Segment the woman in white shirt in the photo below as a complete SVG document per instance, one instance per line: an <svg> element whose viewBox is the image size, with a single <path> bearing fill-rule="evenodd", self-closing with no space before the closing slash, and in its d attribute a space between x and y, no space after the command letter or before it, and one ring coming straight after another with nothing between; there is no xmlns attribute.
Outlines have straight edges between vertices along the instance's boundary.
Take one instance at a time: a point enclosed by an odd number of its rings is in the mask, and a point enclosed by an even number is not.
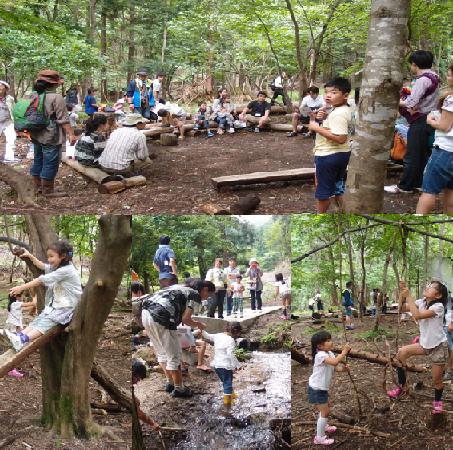
<svg viewBox="0 0 453 450"><path fill-rule="evenodd" d="M448 297L448 290L446 286L439 281L433 281L428 284L424 291L424 298L415 301L404 281L400 281L401 296L406 299L406 303L402 305L402 310L411 312L414 319L419 322L420 334L419 343L404 346L400 348L397 355L397 359L401 362L402 367L397 367L398 382L399 384L396 388L387 392L388 396L394 399L398 398L406 388L406 375L404 367L408 359L413 356L420 355L427 355L432 363L432 373L434 385L434 389L433 414L441 413L443 408L442 401L443 383L442 378L444 368L448 358L447 342L447 338L443 328L444 326L445 307Z"/></svg>
<svg viewBox="0 0 453 450"><path fill-rule="evenodd" d="M308 399L310 404L315 404L319 412L316 435L313 441L315 445L330 445L334 443L334 439L327 438L326 433L331 433L335 432L337 427L327 425L327 419L330 411L328 390L334 371L341 372L350 370L346 365L338 367L339 363L346 357L351 348L348 344L345 344L340 355L335 356L332 351L334 344L331 339L331 334L324 330L314 334L311 339L312 352L313 358L313 372L309 379L308 386Z"/></svg>

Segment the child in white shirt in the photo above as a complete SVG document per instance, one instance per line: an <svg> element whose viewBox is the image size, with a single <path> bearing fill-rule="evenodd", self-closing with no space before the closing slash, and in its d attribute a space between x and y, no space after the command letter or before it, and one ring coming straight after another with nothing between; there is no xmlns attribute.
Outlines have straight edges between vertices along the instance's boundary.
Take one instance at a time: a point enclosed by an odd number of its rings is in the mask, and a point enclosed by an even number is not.
<svg viewBox="0 0 453 450"><path fill-rule="evenodd" d="M235 318L239 309L240 317L241 319L243 316L243 295L245 288L241 283L242 279L242 275L236 275L236 282L232 283L231 287L233 291L233 314Z"/></svg>
<svg viewBox="0 0 453 450"><path fill-rule="evenodd" d="M228 322L223 333L210 334L203 330L202 333L203 338L213 343L214 347L214 357L211 366L214 367L215 371L222 382L224 394L223 398L225 407L231 407L232 399L235 395L233 391L233 371L241 366L234 353L235 347L236 345L235 338L239 337L242 330L241 325L237 322Z"/></svg>
<svg viewBox="0 0 453 450"><path fill-rule="evenodd" d="M8 315L6 323L10 325L14 328L14 332L18 332L22 331L23 327L22 304L22 299L21 294L13 296L9 294L8 301L9 299L8 308Z"/></svg>
<svg viewBox="0 0 453 450"><path fill-rule="evenodd" d="M332 433L336 431L336 427L327 425L327 420L330 410L328 402L329 397L328 392L329 387L334 371L341 372L349 370L347 366L339 367L337 366L347 355L351 348L348 344L344 345L342 353L336 357L332 351L334 345L331 339L331 335L326 331L321 331L314 334L311 340L313 360L313 372L309 379L308 386L308 395L309 403L315 404L319 412L319 417L317 423L317 432L313 442L316 445L330 445L334 443L334 439L327 438L326 433Z"/></svg>
<svg viewBox="0 0 453 450"><path fill-rule="evenodd" d="M289 286L285 281L282 273L278 273L274 276L276 281L275 284L276 289L275 296L276 299L280 298L282 302L283 306L283 314L280 319L287 320L290 318L291 310L291 290ZM289 312L289 317L288 315Z"/></svg>
<svg viewBox="0 0 453 450"><path fill-rule="evenodd" d="M433 414L443 413L443 405L441 400L443 391L443 371L448 359L447 337L444 331L445 306L448 299L448 287L439 281L431 281L424 290L424 298L415 301L404 281L400 281L401 296L407 301L401 307L402 311L410 311L414 319L418 321L420 330L420 337L419 342L401 347L398 351L397 358L401 363L403 367L397 367L398 385L395 389L388 391L387 395L393 399L398 398L406 388L406 373L404 368L408 358L418 355L427 355L432 363L432 374L434 387Z"/></svg>

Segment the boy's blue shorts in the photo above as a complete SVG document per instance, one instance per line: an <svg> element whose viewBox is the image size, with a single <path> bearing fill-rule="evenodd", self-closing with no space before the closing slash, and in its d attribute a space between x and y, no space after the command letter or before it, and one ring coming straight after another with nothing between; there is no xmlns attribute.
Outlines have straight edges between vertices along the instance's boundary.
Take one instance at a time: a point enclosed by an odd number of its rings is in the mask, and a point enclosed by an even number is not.
<svg viewBox="0 0 453 450"><path fill-rule="evenodd" d="M319 200L328 200L337 193L337 183L345 179L346 172L350 157L351 152L340 152L325 156L315 156L315 161L317 184L315 194L315 198Z"/></svg>
<svg viewBox="0 0 453 450"><path fill-rule="evenodd" d="M439 194L445 189L453 190L453 152L446 151L436 146L434 147L430 158L425 168L423 179L422 189L424 193L433 194Z"/></svg>

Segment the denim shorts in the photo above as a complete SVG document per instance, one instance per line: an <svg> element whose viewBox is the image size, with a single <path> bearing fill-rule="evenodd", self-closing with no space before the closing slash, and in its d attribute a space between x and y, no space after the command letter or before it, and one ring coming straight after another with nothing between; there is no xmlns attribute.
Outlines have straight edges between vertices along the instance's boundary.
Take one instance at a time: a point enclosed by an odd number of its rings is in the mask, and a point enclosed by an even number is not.
<svg viewBox="0 0 453 450"><path fill-rule="evenodd" d="M439 194L445 189L453 190L453 152L447 151L435 146L429 159L424 171L422 188L424 193L433 194Z"/></svg>
<svg viewBox="0 0 453 450"><path fill-rule="evenodd" d="M446 326L445 325L444 330L447 336L447 340L448 348L451 350L453 350L453 332L448 332L448 327Z"/></svg>
<svg viewBox="0 0 453 450"><path fill-rule="evenodd" d="M317 184L315 194L315 198L319 200L327 200L335 195L342 195L337 193L337 183L345 179L346 172L350 157L350 152L339 152L325 156L315 156L315 160Z"/></svg>
<svg viewBox="0 0 453 450"><path fill-rule="evenodd" d="M328 392L327 390L323 390L313 389L309 384L307 389L308 395L308 399L310 404L324 404L328 403Z"/></svg>

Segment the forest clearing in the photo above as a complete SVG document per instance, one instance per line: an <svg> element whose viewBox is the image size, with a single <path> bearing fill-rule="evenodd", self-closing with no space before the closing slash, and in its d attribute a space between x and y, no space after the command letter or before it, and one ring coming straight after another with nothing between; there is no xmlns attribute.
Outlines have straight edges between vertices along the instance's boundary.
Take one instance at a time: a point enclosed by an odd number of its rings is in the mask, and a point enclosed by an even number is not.
<svg viewBox="0 0 453 450"><path fill-rule="evenodd" d="M342 372L334 376L328 390L330 410L321 417L329 417L328 425L338 427L328 438L331 448L448 448L450 439L452 392L452 361L447 356L447 329L451 312L451 292L453 245L453 221L447 217L416 218L412 216L398 216L386 216L326 217L292 216L292 252L293 296L300 319L292 326L292 444L295 449L318 448L319 422L315 406L319 409L323 406L311 397L310 390L316 381L313 357L323 354L326 344L316 344L318 339L329 342L329 350L333 350ZM403 349L421 348L421 355L427 340L421 321L430 319L417 316L418 302L429 302L430 289L442 289L442 303L434 303L441 313L438 324L440 345L445 355L438 362L428 359L427 354L404 359ZM436 392L440 392L444 407L438 412L433 408L433 376ZM308 224L317 225L307 233ZM313 440L313 431L318 428L318 433ZM401 374L405 381L401 384Z"/></svg>

